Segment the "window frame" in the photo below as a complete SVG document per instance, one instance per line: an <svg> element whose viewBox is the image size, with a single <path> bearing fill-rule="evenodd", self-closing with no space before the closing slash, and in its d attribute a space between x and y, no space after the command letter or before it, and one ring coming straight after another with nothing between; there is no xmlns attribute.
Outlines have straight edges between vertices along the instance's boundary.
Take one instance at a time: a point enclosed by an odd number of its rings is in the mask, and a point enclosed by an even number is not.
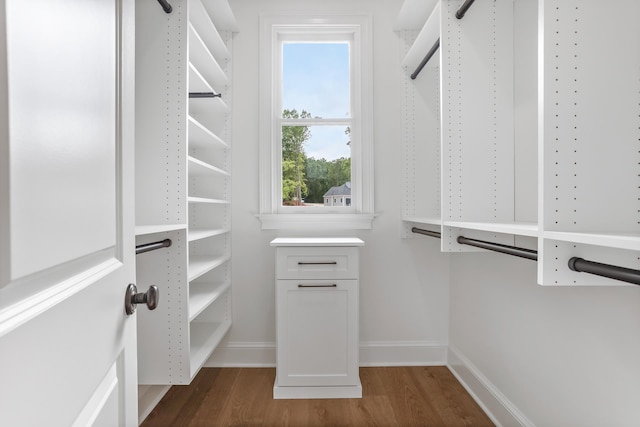
<svg viewBox="0 0 640 427"><path fill-rule="evenodd" d="M307 14L291 13L275 15L261 15L260 20L261 33L260 38L260 212L258 216L264 229L288 229L292 228L371 229L374 216L373 198L372 63L371 16L355 14ZM353 190L351 207L292 207L282 206L282 155L281 140L282 126L290 125L294 122L299 125L342 125L341 119L283 119L281 102L282 86L282 43L303 40L318 42L348 41L350 45L350 66L351 116L349 120L351 128L351 183Z"/></svg>

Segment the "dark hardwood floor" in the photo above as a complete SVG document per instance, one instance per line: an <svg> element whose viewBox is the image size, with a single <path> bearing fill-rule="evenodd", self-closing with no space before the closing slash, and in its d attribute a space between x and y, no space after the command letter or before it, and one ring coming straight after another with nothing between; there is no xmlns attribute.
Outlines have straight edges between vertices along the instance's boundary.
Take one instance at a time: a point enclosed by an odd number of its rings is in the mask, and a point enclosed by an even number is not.
<svg viewBox="0 0 640 427"><path fill-rule="evenodd" d="M317 426L429 426L436 427L459 426L483 427L494 425L446 367L377 367L359 369L363 390L363 399L352 399L274 400L271 395L276 371L272 368L203 368L190 386L173 386L143 423L141 427L214 426L292 426L296 427Z"/></svg>

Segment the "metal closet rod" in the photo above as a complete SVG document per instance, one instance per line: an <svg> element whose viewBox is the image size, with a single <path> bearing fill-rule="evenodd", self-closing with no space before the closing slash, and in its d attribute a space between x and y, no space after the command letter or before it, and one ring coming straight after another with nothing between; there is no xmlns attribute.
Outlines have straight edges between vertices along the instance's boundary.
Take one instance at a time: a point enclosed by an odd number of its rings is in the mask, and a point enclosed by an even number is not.
<svg viewBox="0 0 640 427"><path fill-rule="evenodd" d="M571 257L568 262L568 266L572 271L583 272L634 284L640 285L640 270L636 270L623 267L606 264L590 261L577 257ZM538 258L537 251L528 249L467 238L460 235L457 239L458 243L477 247L537 261ZM441 238L441 233L414 227L411 228L412 232L438 238Z"/></svg>
<svg viewBox="0 0 640 427"><path fill-rule="evenodd" d="M635 270L627 268L590 261L577 257L571 257L568 262L569 267L572 271L583 272L609 278L634 284L640 285L640 270Z"/></svg>
<svg viewBox="0 0 640 427"><path fill-rule="evenodd" d="M158 0L158 2L162 7L164 11L168 14L172 12L172 6L165 0Z"/></svg>
<svg viewBox="0 0 640 427"><path fill-rule="evenodd" d="M170 239L163 239L165 240L150 243L146 244L136 245L136 255L139 254L171 246L172 242Z"/></svg>
<svg viewBox="0 0 640 427"><path fill-rule="evenodd" d="M424 235L437 238L441 238L441 233L439 232L427 230L415 227L412 227L411 231L415 233Z"/></svg>
<svg viewBox="0 0 640 427"><path fill-rule="evenodd" d="M438 49L440 45L440 39L438 38L437 40L424 58L413 73L411 75L411 80L415 80L424 67Z"/></svg>
<svg viewBox="0 0 640 427"><path fill-rule="evenodd" d="M458 243L486 249L511 255L525 258L533 260L537 260L537 251L518 247L511 246L490 242L467 238L463 236L460 236L456 239ZM414 226L411 230L412 232L438 238L441 238L441 233L433 231L421 229Z"/></svg>
<svg viewBox="0 0 640 427"><path fill-rule="evenodd" d="M538 257L537 251L513 246L506 245L474 239L467 238L463 236L457 236L457 242L459 243L481 248L514 256L520 257L537 261Z"/></svg>
<svg viewBox="0 0 640 427"><path fill-rule="evenodd" d="M455 15L457 19L462 19L466 13L467 11L474 2L476 0L466 0L464 3L456 13Z"/></svg>
<svg viewBox="0 0 640 427"><path fill-rule="evenodd" d="M220 93L217 94L213 92L189 92L189 98L209 98L222 97L222 94Z"/></svg>

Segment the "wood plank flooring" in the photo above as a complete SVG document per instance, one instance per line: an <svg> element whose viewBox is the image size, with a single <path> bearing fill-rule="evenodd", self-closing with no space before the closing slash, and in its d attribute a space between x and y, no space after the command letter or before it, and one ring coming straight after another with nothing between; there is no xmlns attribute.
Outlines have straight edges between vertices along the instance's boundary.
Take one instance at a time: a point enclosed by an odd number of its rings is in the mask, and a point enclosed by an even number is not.
<svg viewBox="0 0 640 427"><path fill-rule="evenodd" d="M273 400L272 389L275 378L275 368L203 368L190 386L173 386L143 423L142 427L215 426L290 426L295 427L318 426L381 426L483 427L494 425L446 367L377 367L359 369L363 390L363 399L312 399Z"/></svg>

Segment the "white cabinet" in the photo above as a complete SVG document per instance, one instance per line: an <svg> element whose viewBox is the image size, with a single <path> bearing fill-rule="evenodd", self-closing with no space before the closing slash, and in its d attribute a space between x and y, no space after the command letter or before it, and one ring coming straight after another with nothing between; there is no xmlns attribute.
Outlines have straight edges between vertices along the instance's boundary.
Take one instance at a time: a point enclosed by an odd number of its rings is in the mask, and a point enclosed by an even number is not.
<svg viewBox="0 0 640 427"><path fill-rule="evenodd" d="M277 340L277 370L273 398L354 398L363 397L359 376L359 331L358 327L359 311L359 247L365 243L356 238L279 238L272 241L271 245L276 247L276 306Z"/></svg>
<svg viewBox="0 0 640 427"><path fill-rule="evenodd" d="M160 291L159 307L153 311L138 311L139 383L152 385L189 384L231 326L231 278L230 217L231 143L229 110L232 40L236 25L227 0L175 0L171 2L173 11L167 15L156 2L140 0L136 3L136 237L138 245L168 239L173 242L168 248L142 254L137 257L137 280L139 289L156 284Z"/></svg>

